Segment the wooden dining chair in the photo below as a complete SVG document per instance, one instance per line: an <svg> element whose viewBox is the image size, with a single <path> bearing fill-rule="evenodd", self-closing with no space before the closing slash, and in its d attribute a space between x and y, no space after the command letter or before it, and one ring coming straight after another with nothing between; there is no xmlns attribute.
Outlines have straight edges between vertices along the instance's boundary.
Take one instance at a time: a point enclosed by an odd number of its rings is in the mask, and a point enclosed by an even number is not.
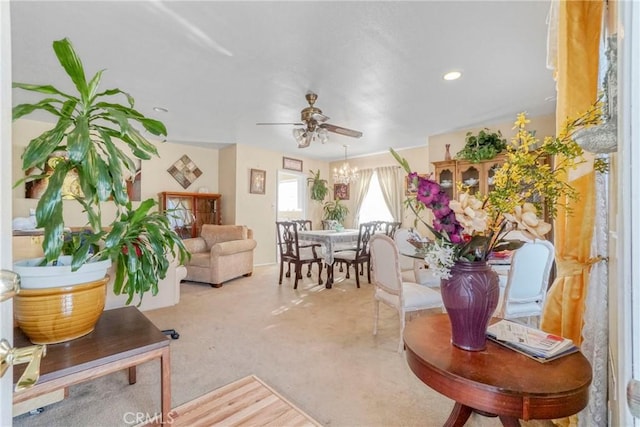
<svg viewBox="0 0 640 427"><path fill-rule="evenodd" d="M291 220L291 222L295 222L298 225L297 230L300 231L310 231L313 229L312 225L312 221L307 219L300 219L296 220ZM317 250L321 250L321 244L301 240L299 243L304 246L310 245L317 246ZM312 264L308 264L307 277L311 277L311 268ZM286 275L286 277L290 277L290 264L289 266L289 270Z"/></svg>
<svg viewBox="0 0 640 427"><path fill-rule="evenodd" d="M280 258L279 284L282 284L284 264L287 263L290 270L290 265L294 263L294 289L297 289L298 280L302 278L301 270L303 265L317 263L318 265L318 285L322 284L321 276L323 263L323 257L315 251L319 245L313 244L301 245L298 238L298 223L291 221L280 221L276 222L278 234L277 233ZM287 278L291 276L288 272Z"/></svg>
<svg viewBox="0 0 640 427"><path fill-rule="evenodd" d="M376 221L377 227L377 232L381 232L393 239L396 232L401 226L401 222L391 221Z"/></svg>
<svg viewBox="0 0 640 427"><path fill-rule="evenodd" d="M360 288L359 274L358 274L360 266L363 270L366 267L368 283L371 283L369 245L369 241L375 233L377 226L376 222L369 222L360 224L358 238L356 248L334 252L334 263L342 263L346 264L346 279L350 278L349 267L353 266L354 269L357 287ZM333 268L332 264L329 268Z"/></svg>

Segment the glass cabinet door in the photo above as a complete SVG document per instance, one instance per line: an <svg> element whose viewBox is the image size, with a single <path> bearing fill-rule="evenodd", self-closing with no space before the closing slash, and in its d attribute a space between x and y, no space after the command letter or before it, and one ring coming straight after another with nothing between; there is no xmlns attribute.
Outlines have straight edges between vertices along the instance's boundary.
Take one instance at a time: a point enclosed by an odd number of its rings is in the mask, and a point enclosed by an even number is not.
<svg viewBox="0 0 640 427"><path fill-rule="evenodd" d="M452 200L455 196L456 190L456 169L454 161L445 161L443 162L434 162L435 168L435 180L439 183L441 188Z"/></svg>
<svg viewBox="0 0 640 427"><path fill-rule="evenodd" d="M458 181L461 182L463 190L467 191L471 194L475 194L479 192L480 187L481 173L481 169L482 165L473 163L463 162L458 162Z"/></svg>

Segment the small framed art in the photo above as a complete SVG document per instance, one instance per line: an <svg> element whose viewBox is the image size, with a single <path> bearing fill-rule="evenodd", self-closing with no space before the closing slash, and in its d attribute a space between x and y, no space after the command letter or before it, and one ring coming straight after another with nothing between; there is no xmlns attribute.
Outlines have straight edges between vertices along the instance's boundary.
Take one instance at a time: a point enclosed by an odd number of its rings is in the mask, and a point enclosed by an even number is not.
<svg viewBox="0 0 640 427"><path fill-rule="evenodd" d="M334 199L337 200L349 200L349 184L345 184L339 183L338 184L334 184Z"/></svg>
<svg viewBox="0 0 640 427"><path fill-rule="evenodd" d="M283 157L283 169L291 170L295 171L302 172L303 168L303 161L298 159Z"/></svg>
<svg viewBox="0 0 640 427"><path fill-rule="evenodd" d="M251 169L250 176L250 193L255 194L265 194L266 178L266 171L257 169Z"/></svg>

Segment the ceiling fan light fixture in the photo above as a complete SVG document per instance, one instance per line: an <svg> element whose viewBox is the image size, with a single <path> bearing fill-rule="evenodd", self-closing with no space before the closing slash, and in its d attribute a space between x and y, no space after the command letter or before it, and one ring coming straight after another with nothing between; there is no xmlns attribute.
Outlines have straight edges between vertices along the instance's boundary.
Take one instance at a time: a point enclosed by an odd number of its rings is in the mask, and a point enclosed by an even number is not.
<svg viewBox="0 0 640 427"><path fill-rule="evenodd" d="M327 142L328 140L328 133L327 129L323 128L319 128L317 131L318 136L321 143L323 144Z"/></svg>

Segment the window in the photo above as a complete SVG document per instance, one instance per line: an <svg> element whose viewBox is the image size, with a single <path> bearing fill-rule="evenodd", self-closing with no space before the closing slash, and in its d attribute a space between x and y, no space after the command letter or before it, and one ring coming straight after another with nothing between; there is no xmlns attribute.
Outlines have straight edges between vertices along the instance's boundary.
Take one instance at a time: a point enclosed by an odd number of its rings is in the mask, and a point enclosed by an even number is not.
<svg viewBox="0 0 640 427"><path fill-rule="evenodd" d="M278 171L277 207L279 220L304 218L306 193L306 174L289 173L284 171Z"/></svg>
<svg viewBox="0 0 640 427"><path fill-rule="evenodd" d="M359 222L362 223L372 221L393 221L393 218L385 202L376 172L374 170L368 191L363 200L359 216Z"/></svg>

